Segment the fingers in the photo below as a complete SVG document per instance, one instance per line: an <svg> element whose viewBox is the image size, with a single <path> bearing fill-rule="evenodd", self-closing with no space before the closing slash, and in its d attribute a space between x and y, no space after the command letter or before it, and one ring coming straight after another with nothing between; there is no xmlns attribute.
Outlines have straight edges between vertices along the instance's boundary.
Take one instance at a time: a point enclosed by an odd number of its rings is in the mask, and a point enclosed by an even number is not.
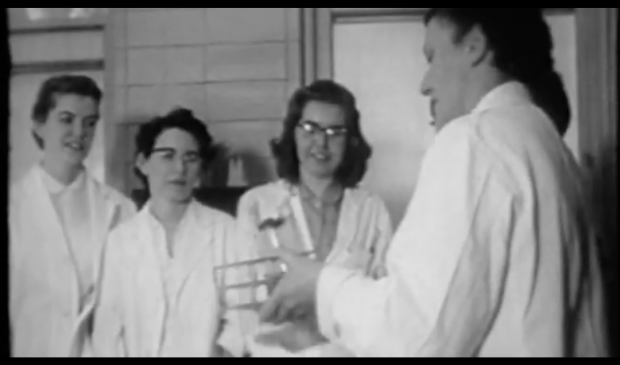
<svg viewBox="0 0 620 365"><path fill-rule="evenodd" d="M274 249L273 253L288 266L289 266L295 267L296 265L295 264L301 260L303 260L303 258L297 253L296 252L283 247L279 247L281 248Z"/></svg>
<svg viewBox="0 0 620 365"><path fill-rule="evenodd" d="M259 311L259 317L261 322L272 322L278 310L280 300L280 296L276 286L276 288L271 295L265 302L262 306Z"/></svg>
<svg viewBox="0 0 620 365"><path fill-rule="evenodd" d="M282 323L288 319L291 312L292 307L285 297L286 289L286 282L280 282L273 291L271 295L259 310L259 317L262 322L266 322L276 324Z"/></svg>

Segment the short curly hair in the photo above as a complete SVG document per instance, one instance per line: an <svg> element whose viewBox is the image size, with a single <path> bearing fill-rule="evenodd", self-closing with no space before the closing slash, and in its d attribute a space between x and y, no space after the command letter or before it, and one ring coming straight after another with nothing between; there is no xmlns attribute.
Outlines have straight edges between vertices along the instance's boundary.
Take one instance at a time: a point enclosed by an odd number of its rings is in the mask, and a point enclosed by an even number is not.
<svg viewBox="0 0 620 365"><path fill-rule="evenodd" d="M94 80L88 76L64 74L51 77L43 82L38 92L35 103L32 109L31 117L36 123L43 124L47 120L50 111L56 107L57 96L72 94L91 98L99 105L103 97L103 93ZM37 145L40 149L44 149L44 142L33 130L32 135Z"/></svg>
<svg viewBox="0 0 620 365"><path fill-rule="evenodd" d="M171 129L180 129L192 135L199 147L199 154L203 168L215 159L217 150L214 146L213 138L208 131L207 125L199 119L195 118L192 111L184 108L176 108L164 116L159 116L144 124L140 127L135 139L136 149L136 154L141 155L147 158L151 156L157 139L164 131ZM145 184L146 178L136 167L135 172Z"/></svg>
<svg viewBox="0 0 620 365"><path fill-rule="evenodd" d="M347 129L345 149L343 160L341 164L337 169L334 176L335 180L345 187L356 187L364 176L367 169L367 163L372 153L372 149L365 139L360 129L360 114L357 108L355 98L352 93L343 86L331 80L318 80L307 86L302 87L295 92L289 102L286 116L283 122L283 130L279 139L271 141L271 150L277 164L277 172L279 177L293 184L299 184L299 160L297 155L295 139L295 130L302 116L304 109L308 102L314 101L323 102L339 106L344 113L345 125Z"/></svg>

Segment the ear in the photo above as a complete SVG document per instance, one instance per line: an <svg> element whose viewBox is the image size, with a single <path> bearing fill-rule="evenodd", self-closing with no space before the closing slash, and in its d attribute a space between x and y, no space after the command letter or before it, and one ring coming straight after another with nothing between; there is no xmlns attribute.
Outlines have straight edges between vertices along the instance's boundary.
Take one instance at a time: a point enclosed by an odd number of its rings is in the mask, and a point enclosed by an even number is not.
<svg viewBox="0 0 620 365"><path fill-rule="evenodd" d="M147 169L148 171L148 159L141 153L139 153L136 158L135 165L135 166L143 175L148 176Z"/></svg>
<svg viewBox="0 0 620 365"><path fill-rule="evenodd" d="M44 149L44 139L42 136L43 130L43 124L41 123L35 122L31 131L31 134L38 148L42 150Z"/></svg>
<svg viewBox="0 0 620 365"><path fill-rule="evenodd" d="M486 36L479 26L474 26L470 31L464 38L462 44L468 58L473 66L477 66L489 57L491 51L489 47L487 38Z"/></svg>

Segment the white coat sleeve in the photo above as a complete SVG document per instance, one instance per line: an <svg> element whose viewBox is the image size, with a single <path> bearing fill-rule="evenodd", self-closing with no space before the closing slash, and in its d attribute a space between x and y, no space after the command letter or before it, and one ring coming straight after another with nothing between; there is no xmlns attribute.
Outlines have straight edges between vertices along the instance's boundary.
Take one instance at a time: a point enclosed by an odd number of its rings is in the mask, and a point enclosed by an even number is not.
<svg viewBox="0 0 620 365"><path fill-rule="evenodd" d="M390 215L383 201L377 198L375 205L376 215L376 224L378 229L377 238L374 244L373 251L372 266L370 272L371 277L377 279L387 275L386 262L386 255L393 236L393 230Z"/></svg>
<svg viewBox="0 0 620 365"><path fill-rule="evenodd" d="M93 355L100 357L125 357L125 353L123 317L122 309L123 281L122 277L124 269L119 248L123 243L118 230L113 230L108 237L104 254L104 261L103 265L101 286L97 304L95 308L92 341Z"/></svg>
<svg viewBox="0 0 620 365"><path fill-rule="evenodd" d="M514 215L514 203L511 185L499 172L502 166L495 166L486 151L466 131L453 128L438 136L422 167L417 190L404 220L396 233L388 254L388 275L377 281L340 268L326 267L320 275L317 291L317 313L321 330L327 337L338 341L359 356L394 356L411 357L434 356L473 356L490 325L500 304Z"/></svg>
<svg viewBox="0 0 620 365"><path fill-rule="evenodd" d="M21 246L20 227L18 223L18 205L14 194L10 194L9 211L9 303L9 312L10 316L9 327L10 332L9 337L13 357L15 354L15 320L20 308L20 295L19 274L18 268L20 265L21 255L19 254Z"/></svg>

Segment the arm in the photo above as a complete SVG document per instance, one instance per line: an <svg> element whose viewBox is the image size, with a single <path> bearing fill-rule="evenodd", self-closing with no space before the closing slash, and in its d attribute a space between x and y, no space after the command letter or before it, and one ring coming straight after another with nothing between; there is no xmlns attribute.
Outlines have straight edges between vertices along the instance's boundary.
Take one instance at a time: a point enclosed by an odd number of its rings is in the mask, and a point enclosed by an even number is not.
<svg viewBox="0 0 620 365"><path fill-rule="evenodd" d="M407 214L389 249L388 258L388 275L380 280L373 280L343 269L330 267L323 269L319 279L317 291L317 311L322 332L329 338L336 339L359 356L473 356L489 327L500 304L513 221L513 197L480 146L473 143L468 135L454 135L458 130L444 130L429 151L422 169L417 190Z"/></svg>
<svg viewBox="0 0 620 365"><path fill-rule="evenodd" d="M120 254L118 250L120 242L118 231L114 230L109 236L104 253L104 261L103 265L101 286L97 303L94 314L94 323L92 339L92 345L94 354L99 357L120 357L124 356L123 333L122 300L122 275L123 269Z"/></svg>
<svg viewBox="0 0 620 365"><path fill-rule="evenodd" d="M21 245L20 229L17 216L18 212L16 198L12 193L11 196L9 216L9 292L9 304L10 319L9 323L10 333L10 343L12 356L16 356L16 350L15 337L16 333L15 328L16 317L20 308L19 301L20 296L19 273L18 269L21 256L19 253L19 249Z"/></svg>
<svg viewBox="0 0 620 365"><path fill-rule="evenodd" d="M372 263L370 271L370 276L376 279L383 277L387 275L386 262L386 256L393 234L393 230L390 216L383 202L378 197L375 206L376 215L377 237L374 243Z"/></svg>

